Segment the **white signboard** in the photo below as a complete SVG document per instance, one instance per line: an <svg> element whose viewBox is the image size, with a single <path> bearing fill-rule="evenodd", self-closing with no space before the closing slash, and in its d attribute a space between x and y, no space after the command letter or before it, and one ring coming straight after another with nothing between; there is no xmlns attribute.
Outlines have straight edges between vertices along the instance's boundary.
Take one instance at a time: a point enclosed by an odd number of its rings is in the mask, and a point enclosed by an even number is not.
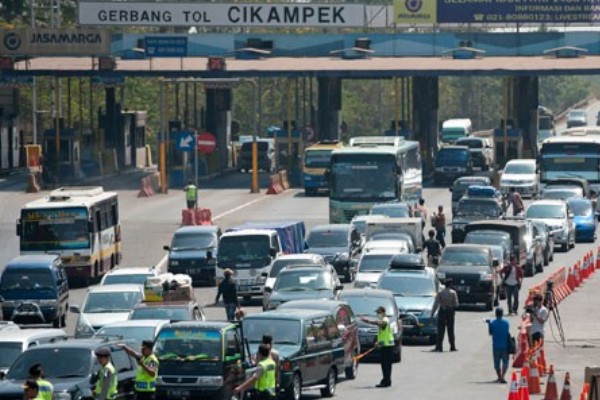
<svg viewBox="0 0 600 400"><path fill-rule="evenodd" d="M297 3L279 4L195 3L120 2L89 2L79 1L78 6L78 19L80 25L115 25L150 26L217 26L240 27L365 27L365 6L361 4L317 4Z"/></svg>

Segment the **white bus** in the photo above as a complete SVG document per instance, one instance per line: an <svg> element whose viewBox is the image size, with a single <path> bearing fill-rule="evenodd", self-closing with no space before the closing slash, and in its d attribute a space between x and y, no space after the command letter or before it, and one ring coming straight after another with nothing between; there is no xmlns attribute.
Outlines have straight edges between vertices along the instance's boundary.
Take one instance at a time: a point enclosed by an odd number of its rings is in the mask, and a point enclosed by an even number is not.
<svg viewBox="0 0 600 400"><path fill-rule="evenodd" d="M49 196L29 202L22 208L20 218L17 222L17 234L20 238L20 251L21 255L50 253L61 255L69 280L88 284L119 264L121 257L121 230L119 222L118 201L118 194L113 192L105 192L102 187L64 187L51 192Z"/></svg>

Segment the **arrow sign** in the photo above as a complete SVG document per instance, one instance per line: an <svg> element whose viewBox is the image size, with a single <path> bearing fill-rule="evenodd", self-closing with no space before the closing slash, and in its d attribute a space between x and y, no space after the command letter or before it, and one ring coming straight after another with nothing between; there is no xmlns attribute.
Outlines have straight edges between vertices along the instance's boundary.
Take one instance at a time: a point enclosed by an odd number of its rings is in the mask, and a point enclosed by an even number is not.
<svg viewBox="0 0 600 400"><path fill-rule="evenodd" d="M191 151L195 149L195 144L194 133L189 131L181 131L177 136L175 140L175 144L178 149L182 151Z"/></svg>

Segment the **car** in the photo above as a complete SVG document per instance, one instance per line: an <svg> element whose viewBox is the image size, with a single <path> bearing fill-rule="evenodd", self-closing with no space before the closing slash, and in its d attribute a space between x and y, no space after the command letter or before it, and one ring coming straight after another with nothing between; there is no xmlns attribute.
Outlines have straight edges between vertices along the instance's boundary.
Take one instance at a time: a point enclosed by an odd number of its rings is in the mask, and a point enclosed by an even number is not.
<svg viewBox="0 0 600 400"><path fill-rule="evenodd" d="M369 215L379 215L388 217L393 218L408 218L413 217L413 211L411 206L406 203L399 202L397 203L391 202L389 203L382 203L373 205L369 211Z"/></svg>
<svg viewBox="0 0 600 400"><path fill-rule="evenodd" d="M594 209L591 200L580 198L578 199L569 199L568 202L574 216L573 220L575 227L575 231L576 241L581 242L585 241L590 242L595 242L596 236L596 232L598 223L595 217Z"/></svg>
<svg viewBox="0 0 600 400"><path fill-rule="evenodd" d="M435 161L435 167L433 179L436 185L449 181L452 182L457 178L464 176L468 176L473 174L473 159L468 147L464 146L448 146L440 149L437 154Z"/></svg>
<svg viewBox="0 0 600 400"><path fill-rule="evenodd" d="M359 232L350 224L331 224L317 226L311 229L307 234L306 239L305 252L313 253L322 255L327 262L334 266L339 276L343 276L346 282L351 282L355 279L357 258L362 246L362 239Z"/></svg>
<svg viewBox="0 0 600 400"><path fill-rule="evenodd" d="M0 321L0 331L17 330L19 330L20 329L19 325L18 325L11 321Z"/></svg>
<svg viewBox="0 0 600 400"><path fill-rule="evenodd" d="M427 338L430 344L436 343L437 333L437 314L432 316L432 311L435 298L441 288L434 269L426 266L426 262L421 255L411 254L400 254L393 257L389 269L380 276L377 288L383 290L388 290L392 292L402 320L404 341L410 338Z"/></svg>
<svg viewBox="0 0 600 400"><path fill-rule="evenodd" d="M525 213L525 217L530 220L540 220L545 222L553 236L555 245L560 245L563 252L575 246L576 239L575 226L573 221L574 217L573 213L568 203L562 200L539 200L530 204L527 208Z"/></svg>
<svg viewBox="0 0 600 400"><path fill-rule="evenodd" d="M504 211L501 205L496 198L476 198L465 197L459 201L455 216L452 221L452 228L451 235L452 243L461 243L464 239L466 233L464 229L466 225L473 221L486 220L486 219L493 220L501 219L504 215Z"/></svg>
<svg viewBox="0 0 600 400"><path fill-rule="evenodd" d="M218 245L221 234L219 226L209 225L202 226L186 226L178 228L173 235L170 246L166 245L162 248L168 252L167 271L176 274L185 274L190 276L194 285L201 285L214 286L216 283L216 268L218 252Z"/></svg>
<svg viewBox="0 0 600 400"><path fill-rule="evenodd" d="M6 374L9 368L19 355L31 347L41 345L58 339L62 340L67 338L66 332L61 329L8 329L1 332L0 339L0 374Z"/></svg>
<svg viewBox="0 0 600 400"><path fill-rule="evenodd" d="M358 362L355 358L360 352L360 344L358 336L358 324L355 316L350 306L345 302L333 300L295 300L281 304L276 310L294 309L305 310L322 310L330 312L335 318L344 345L345 363L344 370L346 379L355 379L357 374L358 366Z"/></svg>
<svg viewBox="0 0 600 400"><path fill-rule="evenodd" d="M280 380L279 389L283 397L287 399L300 400L303 391L312 388L319 388L323 397L334 397L338 377L344 370L345 361L344 346L335 318L330 311L313 310L283 309L248 315L242 320L242 324L245 338L249 346L251 354L255 354L264 334L270 334L273 338L273 346L278 350L280 358Z"/></svg>
<svg viewBox="0 0 600 400"><path fill-rule="evenodd" d="M517 220L522 220L525 225L525 230L524 237L527 253L527 260L523 269L525 276L532 276L538 272L543 272L544 258L543 250L544 246L540 234L535 226L535 219L525 219L522 217L511 217Z"/></svg>
<svg viewBox="0 0 600 400"><path fill-rule="evenodd" d="M359 260L357 275L354 285L355 288L366 288L375 287L382 272L388 269L393 256L399 253L399 250L383 249L382 250L364 251Z"/></svg>
<svg viewBox="0 0 600 400"><path fill-rule="evenodd" d="M134 345L132 341L120 339L97 338L61 340L29 348L16 359L9 370L4 380L0 381L0 399L23 399L23 384L29 377L29 368L33 365L38 363L43 366L44 378L52 383L54 390L54 399L94 399L93 391L98 377L99 365L94 352L101 348L108 348L111 352L111 360L117 374L118 388L116 399L134 399L134 382L138 362L124 351L120 344Z"/></svg>
<svg viewBox="0 0 600 400"><path fill-rule="evenodd" d="M583 192L581 188L577 187L566 187L562 188L552 187L546 187L542 193L541 199L551 199L568 200L572 198L583 198Z"/></svg>
<svg viewBox="0 0 600 400"><path fill-rule="evenodd" d="M202 307L194 300L184 300L180 301L146 302L139 303L134 307L129 316L129 320L146 320L150 319L154 320L158 319L163 320L167 320L171 322L188 321L203 321L206 319Z"/></svg>
<svg viewBox="0 0 600 400"><path fill-rule="evenodd" d="M275 144L273 138L262 138L256 140L257 146L257 152L258 170L260 171L271 172L275 170L276 166ZM242 142L236 165L239 172L250 172L252 169L252 153L253 141Z"/></svg>
<svg viewBox="0 0 600 400"><path fill-rule="evenodd" d="M134 268L136 267L124 268L118 267L112 270L111 270L104 274L100 282L101 286L105 285L122 284L133 284L144 285L147 279L159 276L158 275L158 271L155 267L149 268Z"/></svg>
<svg viewBox="0 0 600 400"><path fill-rule="evenodd" d="M505 264L509 262L512 251L512 243L510 234L506 232L494 230L477 230L479 231L467 233L463 242L463 243L468 244L493 245L502 247L503 259L500 260Z"/></svg>
<svg viewBox="0 0 600 400"><path fill-rule="evenodd" d="M573 109L568 112L567 117L567 128L586 126L588 125L587 112L585 109Z"/></svg>
<svg viewBox="0 0 600 400"><path fill-rule="evenodd" d="M440 281L447 279L453 279L455 289L458 295L460 305L483 303L486 311L491 311L498 302L498 286L500 282L498 269L499 265L498 261L494 259L491 249L484 245L462 244L453 244L445 247L442 253L437 270L437 276Z"/></svg>
<svg viewBox="0 0 600 400"><path fill-rule="evenodd" d="M393 294L387 290L372 289L356 289L344 290L340 296L340 300L349 304L356 316L361 317L377 318L376 309L381 306L386 309L386 315L389 319L394 336L394 362L401 362L403 333L402 321ZM377 342L378 327L366 323L358 317L359 335L361 350L363 353L374 347ZM372 358L376 358L378 353L376 352L366 356L366 359Z"/></svg>
<svg viewBox="0 0 600 400"><path fill-rule="evenodd" d="M486 221L478 221L470 223L465 227L465 232L469 235L473 235L477 236L481 233L486 235L490 235L504 233L509 235L511 241L509 254L516 256L519 264L527 274L526 267L528 260L530 240L526 240L529 234L531 224L522 219L508 219L510 220ZM497 242L501 243L500 238Z"/></svg>
<svg viewBox="0 0 600 400"><path fill-rule="evenodd" d="M101 328L106 325L112 323L127 320L130 312L136 305L144 299L144 289L142 285L130 284L117 284L113 285L97 286L88 288L82 307L75 305L70 305L70 311L78 315L75 331L75 337L91 337Z"/></svg>
<svg viewBox="0 0 600 400"><path fill-rule="evenodd" d="M302 253L300 254L288 254L280 256L274 261L268 276L265 282L265 288L269 288L272 289L277 277L277 276L282 269L291 265L317 265L325 268L329 265L325 260L322 255L309 253ZM263 309L266 309L267 303L268 303L269 293L265 292L263 295Z"/></svg>
<svg viewBox="0 0 600 400"><path fill-rule="evenodd" d="M550 262L554 260L554 241L553 236L550 232L549 228L545 222L537 220L533 220L532 222L535 230L534 235L538 238L542 245L543 263L544 266L548 266Z"/></svg>
<svg viewBox="0 0 600 400"><path fill-rule="evenodd" d="M389 242L395 242L397 243L402 242L401 248L398 249L399 251L405 248L407 253L416 253L416 249L415 247L413 238L410 233L401 231L389 232L382 232L373 234L370 238L365 244L364 248L368 250L374 250L378 248L384 248L385 246L389 246ZM385 242L384 244L380 244L375 242Z"/></svg>
<svg viewBox="0 0 600 400"><path fill-rule="evenodd" d="M512 188L523 196L535 197L539 195L539 184L536 169L536 159L514 159L507 162L502 172L500 179L500 189L504 194L508 194L509 190Z"/></svg>
<svg viewBox="0 0 600 400"><path fill-rule="evenodd" d="M463 197L469 187L475 185L490 186L492 182L490 178L485 176L464 176L456 179L453 183L449 190L452 194L452 213L454 214L456 209L458 205L459 200Z"/></svg>
<svg viewBox="0 0 600 400"><path fill-rule="evenodd" d="M473 162L473 166L479 168L483 171L488 171L494 166L493 148L488 138L472 136L458 138L455 145L462 146L467 146L472 156Z"/></svg>
<svg viewBox="0 0 600 400"><path fill-rule="evenodd" d="M284 268L278 275L274 285L273 289L265 289L266 293L269 293L269 298L265 308L268 310L277 308L281 304L287 301L306 299L338 299L339 293L343 288L334 268L330 266L325 268L320 266L308 265L295 265Z"/></svg>
<svg viewBox="0 0 600 400"><path fill-rule="evenodd" d="M162 326L166 325L170 321L166 320L151 320L128 320L106 325L95 333L93 337L105 337L114 338L118 337L130 339L135 342L136 348L139 348L144 340L154 341Z"/></svg>
<svg viewBox="0 0 600 400"><path fill-rule="evenodd" d="M3 300L0 304L2 311L3 318L19 324L50 324L55 328L66 326L66 317L68 313L69 289L67 278L61 258L57 254L40 255L20 255L10 261L4 268L0 277L0 296Z"/></svg>

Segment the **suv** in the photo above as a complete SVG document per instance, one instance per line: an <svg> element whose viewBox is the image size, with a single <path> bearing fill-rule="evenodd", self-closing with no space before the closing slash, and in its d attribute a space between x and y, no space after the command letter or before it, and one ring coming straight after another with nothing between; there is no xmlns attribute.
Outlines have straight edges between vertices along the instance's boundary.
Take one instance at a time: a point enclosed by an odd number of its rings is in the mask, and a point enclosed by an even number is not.
<svg viewBox="0 0 600 400"><path fill-rule="evenodd" d="M56 328L65 326L69 305L69 289L66 275L61 258L57 255L29 255L25 256L19 256L10 261L3 271L0 280L0 297L4 300L1 304L4 318L20 324L51 324Z"/></svg>
<svg viewBox="0 0 600 400"><path fill-rule="evenodd" d="M467 191L469 187L474 185L487 186L491 185L491 180L489 177L479 176L465 176L456 179L453 184L451 188L449 189L452 194L452 213L454 216L459 201L464 195Z"/></svg>
<svg viewBox="0 0 600 400"><path fill-rule="evenodd" d="M39 363L43 366L45 378L54 385L54 399L94 399L93 390L97 380L100 367L95 356L95 351L103 347L109 348L111 352L111 360L117 373L118 391L116 398L123 399L134 399L134 380L137 368L137 361L122 349L118 344L125 343L130 346L135 346L132 342L120 339L116 340L105 338L96 338L92 339L77 339L61 340L33 347L21 354L12 365L4 380L0 381L0 399L23 399L23 384L29 376L28 370L34 364Z"/></svg>
<svg viewBox="0 0 600 400"><path fill-rule="evenodd" d="M338 374L344 371L345 359L341 335L334 317L329 311L288 309L271 311L250 315L244 318L242 324L245 337L249 345L251 354L255 354L264 334L271 334L273 338L273 345L279 351L280 361L280 383L279 388L287 399L299 400L303 389L318 386L323 397L332 397L335 393Z"/></svg>
<svg viewBox="0 0 600 400"><path fill-rule="evenodd" d="M457 139L456 145L464 146L468 147L473 159L473 163L474 167L479 167L482 171L486 171L490 170L494 163L493 154L493 148L490 143L489 139L480 137L470 136Z"/></svg>
<svg viewBox="0 0 600 400"><path fill-rule="evenodd" d="M3 354L0 358L0 374L5 374L11 365L18 356L29 348L34 346L38 346L52 341L58 339L66 339L66 333L60 329L28 329L26 330L14 329L3 331L0 337L0 354Z"/></svg>
<svg viewBox="0 0 600 400"><path fill-rule="evenodd" d="M273 139L264 138L256 140L257 146L258 169L266 172L270 172L274 171L276 167L275 162L275 148ZM243 142L237 159L237 170L242 173L251 171L252 167L252 153L253 141Z"/></svg>
<svg viewBox="0 0 600 400"><path fill-rule="evenodd" d="M452 182L459 177L473 174L473 160L468 147L464 146L448 146L440 149L437 154L435 165L435 169L433 178L436 185L448 181Z"/></svg>
<svg viewBox="0 0 600 400"><path fill-rule="evenodd" d="M502 206L496 198L473 198L465 197L459 201L455 216L452 222L452 230L451 235L452 239L452 243L460 243L464 240L465 234L465 226L471 222L481 220L496 220L501 218L504 214Z"/></svg>

